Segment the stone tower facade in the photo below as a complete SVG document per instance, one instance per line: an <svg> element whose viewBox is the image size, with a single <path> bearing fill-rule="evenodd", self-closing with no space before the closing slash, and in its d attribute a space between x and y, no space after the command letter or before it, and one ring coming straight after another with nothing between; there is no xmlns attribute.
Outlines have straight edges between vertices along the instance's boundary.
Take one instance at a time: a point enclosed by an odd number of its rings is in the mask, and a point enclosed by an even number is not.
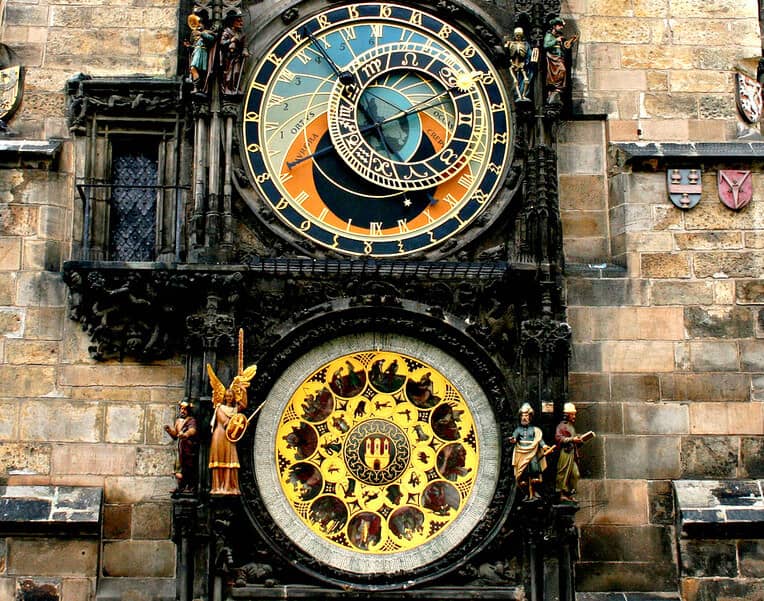
<svg viewBox="0 0 764 601"><path fill-rule="evenodd" d="M125 4L6 0L0 18L1 68L22 67L15 106L7 92L0 136L0 504L0 599L103 599L226 599L225 579L213 570L216 534L204 509L172 500L175 446L163 427L174 422L179 401L193 399L206 432L210 413L210 392L204 365L211 362L234 376L235 326L247 325L247 348L288 352L272 339L276 325L310 318L307 298L341 312L356 300L392 324L395 310L435 307L406 331L447 314L484 328L475 335L507 375L498 390L511 389L499 429L516 422L521 401L531 401L549 443L565 402L576 404L579 430L597 434L583 446L574 543L556 541L573 555L577 599L610 599L609 592L649 593L648 599L758 599L764 596L764 253L764 146L760 123L741 107L739 76L761 81L762 5L754 0L590 0L432 3L466 21L496 23L508 37L517 21L528 26L559 14L573 43L562 114L517 112L519 156L552 171L549 182L535 172L559 210L563 256L532 257L520 210L511 205L461 256L444 254L443 261L493 265L474 275L479 285L453 275L402 284L392 276L367 289L330 272L334 263L305 276L306 263L295 263L299 281L278 275L279 260L315 258L264 230L233 184L221 196L219 214L198 228L198 176L216 157L198 155L199 139L218 139L241 115L223 105L202 110L189 91L186 17L200 4L134 0ZM155 141L155 230L150 259L116 261L109 210L113 158L137 139ZM529 567L530 550L497 577L486 560L475 565L479 586L507 590L505 598L552 598L556 589L538 582L568 577ZM242 4L254 61L260 22L289 21L283 2ZM721 203L722 172L750 172L751 200L736 211ZM158 264L205 264L175 288L142 278ZM673 204L668 194L674 169L698 173L692 208ZM534 180L526 162L516 180L508 169L505 188L526 199ZM552 345L533 356L520 323L536 324ZM220 114L219 128L200 131L198 119ZM281 298L298 299L305 314L290 315ZM264 369L264 384L253 384L252 399L278 377ZM554 151L533 155L534 144ZM515 495L513 477L501 482ZM200 239L215 239L214 254Z"/></svg>

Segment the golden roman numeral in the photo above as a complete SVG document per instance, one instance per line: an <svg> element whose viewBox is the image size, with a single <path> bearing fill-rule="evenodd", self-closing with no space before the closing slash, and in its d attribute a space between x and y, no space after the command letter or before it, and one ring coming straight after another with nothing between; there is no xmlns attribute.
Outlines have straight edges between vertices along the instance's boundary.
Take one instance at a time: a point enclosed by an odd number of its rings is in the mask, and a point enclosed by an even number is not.
<svg viewBox="0 0 764 601"><path fill-rule="evenodd" d="M295 77L294 73L288 69L284 68L279 76L279 80L289 82L293 81Z"/></svg>
<svg viewBox="0 0 764 601"><path fill-rule="evenodd" d="M474 176L470 173L465 173L458 179L458 184L468 189L471 187L474 182Z"/></svg>
<svg viewBox="0 0 764 601"><path fill-rule="evenodd" d="M443 199L451 208L455 207L458 203L457 199L456 199L449 193L450 194L446 194L446 195Z"/></svg>

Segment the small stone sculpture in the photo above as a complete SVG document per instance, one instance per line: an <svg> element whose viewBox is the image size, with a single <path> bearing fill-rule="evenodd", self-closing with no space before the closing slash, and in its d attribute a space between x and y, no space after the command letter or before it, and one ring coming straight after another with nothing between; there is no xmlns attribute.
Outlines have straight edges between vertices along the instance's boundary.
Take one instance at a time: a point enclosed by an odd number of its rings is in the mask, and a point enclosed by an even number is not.
<svg viewBox="0 0 764 601"><path fill-rule="evenodd" d="M213 393L212 398L214 409L211 422L212 438L210 443L209 462L208 466L211 473L211 486L210 495L236 495L240 494L238 483L238 471L240 467L236 446L227 436L226 432L229 422L238 411L247 407L247 395L246 391L258 368L254 365L248 367L235 377L227 390L217 376L212 368L208 363L207 369Z"/></svg>
<svg viewBox="0 0 764 601"><path fill-rule="evenodd" d="M537 61L538 50L531 49L530 45L525 39L524 30L520 27L515 27L513 34L513 38L505 42L505 46L508 50L510 61L509 73L512 80L515 99L516 103L529 103L530 99L528 95L529 86L534 73L534 68ZM535 61L534 54L536 55Z"/></svg>
<svg viewBox="0 0 764 601"><path fill-rule="evenodd" d="M567 69L565 51L570 49L573 44L578 39L577 35L567 39L562 34L566 21L558 17L551 20L549 30L545 35L543 44L545 52L547 69L546 76L547 104L562 104L562 94L567 84Z"/></svg>
<svg viewBox="0 0 764 601"><path fill-rule="evenodd" d="M531 425L534 413L529 403L524 403L519 410L520 424L513 432L509 440L510 443L515 445L512 462L514 469L515 478L519 486L526 492L528 500L539 498L538 491L534 488L542 482L542 472L547 468L546 455L555 448L549 447L543 440L541 429Z"/></svg>
<svg viewBox="0 0 764 601"><path fill-rule="evenodd" d="M210 61L211 55L210 51L217 37L214 31L209 28L200 14L194 12L187 18L187 23L191 31L189 40L185 42L185 46L191 49L189 72L191 82L193 86L193 93L197 95L206 95L207 87L207 76L210 70Z"/></svg>
<svg viewBox="0 0 764 601"><path fill-rule="evenodd" d="M196 460L198 447L196 419L190 414L190 404L182 400L179 404L179 415L172 426L165 424L164 429L177 443L177 454L174 473L177 481L177 487L174 493L187 493L196 491Z"/></svg>
<svg viewBox="0 0 764 601"><path fill-rule="evenodd" d="M564 418L557 426L555 434L555 440L560 450L557 467L556 490L559 494L561 501L576 502L574 495L577 487L580 474L578 464L580 445L595 436L594 432L590 431L578 437L574 426L576 418L576 406L572 403L565 403L563 409Z"/></svg>
<svg viewBox="0 0 764 601"><path fill-rule="evenodd" d="M244 64L249 54L245 44L242 13L238 9L230 12L225 21L225 27L221 35L220 47L222 70L220 86L223 95L235 96L241 93L240 89Z"/></svg>

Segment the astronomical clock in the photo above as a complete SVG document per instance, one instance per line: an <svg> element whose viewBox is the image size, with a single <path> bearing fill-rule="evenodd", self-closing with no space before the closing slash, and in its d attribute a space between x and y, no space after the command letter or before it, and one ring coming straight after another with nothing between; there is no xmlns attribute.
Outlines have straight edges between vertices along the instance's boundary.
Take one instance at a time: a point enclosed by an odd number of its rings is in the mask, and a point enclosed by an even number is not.
<svg viewBox="0 0 764 601"><path fill-rule="evenodd" d="M250 227L276 241L281 252L359 274L341 290L309 279L297 282L297 288L314 290L327 302L320 316L290 322L290 331L258 360L265 372L253 385L262 408L238 446L241 462L241 502L258 544L297 569L296 585L396 593L413 586L471 587L477 596L507 598L525 591L523 539L515 502L511 448L507 441L520 404L538 390L505 370L522 369L544 378L532 361L523 367L520 328L523 295L514 286L527 285L529 295L542 294L538 276L511 278L509 266L524 230L521 204L517 198L531 120L517 111L504 46L503 19L467 3L311 2L269 13L251 7L253 35L238 119L239 152L234 161L242 209L251 211ZM454 270L439 281L435 269L463 270L461 277L497 269L477 286L464 285ZM462 315L432 314L439 288ZM245 310L241 324L257 328L262 316ZM247 542L238 537L239 553L247 553ZM379 281L383 266L394 280ZM548 413L554 412L552 395L545 399ZM466 297L455 301L461 286Z"/></svg>
<svg viewBox="0 0 764 601"><path fill-rule="evenodd" d="M328 250L347 257L397 258L430 253L451 239L462 245L479 233L475 223L481 216L497 216L507 199L499 195L511 160L515 135L512 106L500 69L492 62L476 34L420 6L386 3L332 4L286 26L256 54L261 58L253 70L243 103L243 152L248 174L254 185L244 199L278 232L290 239L311 241L317 255Z"/></svg>
<svg viewBox="0 0 764 601"><path fill-rule="evenodd" d="M559 0L357 2L314 0L242 4L234 0L196 1L181 29L184 109L186 137L159 154L177 159L180 185L158 214L167 256L146 268L77 264L67 271L76 317L94 333L94 357L139 355L141 361L181 354L186 358L186 396L201 428L194 472L173 497L173 536L178 546L177 599L526 599L573 599L574 510L555 501L553 468L529 489L516 480L513 435L524 402L534 409L534 423L550 445L565 401L569 337L561 288L562 256L556 176L555 132L566 102L557 61L553 78L544 63L544 36L560 9ZM80 125L102 103L75 103L88 81L70 90ZM153 322L141 308L163 306ZM116 321L97 321L112 304Z"/></svg>

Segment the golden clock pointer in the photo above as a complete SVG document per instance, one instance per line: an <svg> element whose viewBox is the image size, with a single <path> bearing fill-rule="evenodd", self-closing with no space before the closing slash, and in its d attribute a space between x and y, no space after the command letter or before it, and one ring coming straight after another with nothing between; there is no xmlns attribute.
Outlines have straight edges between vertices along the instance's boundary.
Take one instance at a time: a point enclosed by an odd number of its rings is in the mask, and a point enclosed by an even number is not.
<svg viewBox="0 0 764 601"><path fill-rule="evenodd" d="M457 88L457 86L453 86L420 102L385 119L378 124L383 125L390 122L422 111L445 103L448 100L444 99L434 104L429 104L431 102L448 94Z"/></svg>
<svg viewBox="0 0 764 601"><path fill-rule="evenodd" d="M356 79L353 73L347 70L341 71L334 61L315 37L307 28L303 28L302 34L310 40L330 66L341 83L346 86L351 86L356 84Z"/></svg>
<svg viewBox="0 0 764 601"><path fill-rule="evenodd" d="M358 129L359 134L368 132L377 127L391 122L397 119L417 113L427 109L436 107L447 102L446 98L437 103L426 106L425 105L457 88L455 86L420 102L406 110L402 110L398 113L389 117L378 123L372 123ZM321 149L315 152L286 163L289 169L291 169L303 162L310 159L322 156L331 152L337 152L336 148L332 145Z"/></svg>

